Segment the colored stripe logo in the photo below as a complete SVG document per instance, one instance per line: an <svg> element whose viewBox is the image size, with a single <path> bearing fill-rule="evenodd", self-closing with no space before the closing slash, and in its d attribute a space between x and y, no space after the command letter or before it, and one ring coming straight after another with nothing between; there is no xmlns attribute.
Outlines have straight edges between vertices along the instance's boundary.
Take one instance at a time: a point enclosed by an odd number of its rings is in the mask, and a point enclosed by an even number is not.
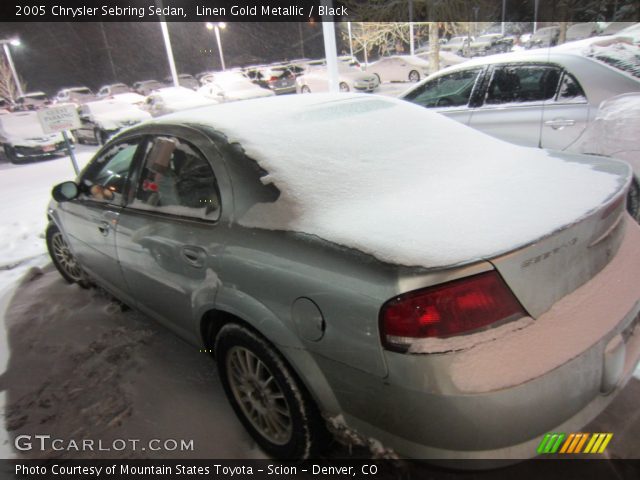
<svg viewBox="0 0 640 480"><path fill-rule="evenodd" d="M588 454L603 454L613 436L613 433L571 433L567 435L564 433L547 433L541 441L537 449L538 455L547 454L577 454L581 453Z"/></svg>

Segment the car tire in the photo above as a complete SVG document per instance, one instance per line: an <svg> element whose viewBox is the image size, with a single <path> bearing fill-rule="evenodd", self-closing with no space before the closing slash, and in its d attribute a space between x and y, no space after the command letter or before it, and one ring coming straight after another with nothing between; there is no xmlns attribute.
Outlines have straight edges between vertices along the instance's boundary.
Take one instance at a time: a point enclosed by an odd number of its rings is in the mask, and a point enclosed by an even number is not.
<svg viewBox="0 0 640 480"><path fill-rule="evenodd" d="M17 157L17 156L14 148L8 145L4 145L4 152L7 159L10 163L15 164L19 164L23 162Z"/></svg>
<svg viewBox="0 0 640 480"><path fill-rule="evenodd" d="M340 82L339 87L339 91L345 93L350 91L349 85L345 82Z"/></svg>
<svg viewBox="0 0 640 480"><path fill-rule="evenodd" d="M280 354L261 336L248 328L236 323L228 323L221 329L216 337L214 350L220 377L227 397L240 421L256 442L269 455L278 459L305 459L318 453L328 439L327 430L314 403L305 389Z"/></svg>
<svg viewBox="0 0 640 480"><path fill-rule="evenodd" d="M628 193L627 200L627 209L630 214L636 221L636 222L640 223L640 183L636 177L632 182Z"/></svg>
<svg viewBox="0 0 640 480"><path fill-rule="evenodd" d="M377 79L379 86L382 82L381 79L378 73L374 73L374 74Z"/></svg>
<svg viewBox="0 0 640 480"><path fill-rule="evenodd" d="M420 81L420 75L418 71L414 70L411 70L408 76L408 80L411 82L416 83Z"/></svg>
<svg viewBox="0 0 640 480"><path fill-rule="evenodd" d="M303 85L301 88L301 93L306 94L311 92L310 88L306 85Z"/></svg>
<svg viewBox="0 0 640 480"><path fill-rule="evenodd" d="M95 129L94 133L98 145L102 146L103 145L107 142L109 138L108 133L100 129Z"/></svg>
<svg viewBox="0 0 640 480"><path fill-rule="evenodd" d="M76 283L85 289L91 285L81 267L71 252L63 235L55 224L51 224L46 231L46 243L49 254L55 267L64 279L69 283Z"/></svg>

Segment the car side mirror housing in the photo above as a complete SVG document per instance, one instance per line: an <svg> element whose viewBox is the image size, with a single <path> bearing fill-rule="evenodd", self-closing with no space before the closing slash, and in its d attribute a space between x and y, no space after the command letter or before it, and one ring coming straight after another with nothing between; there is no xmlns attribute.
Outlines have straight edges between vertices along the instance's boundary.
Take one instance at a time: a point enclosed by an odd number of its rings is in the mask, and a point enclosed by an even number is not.
<svg viewBox="0 0 640 480"><path fill-rule="evenodd" d="M53 187L52 192L52 197L58 202L63 202L72 200L78 197L79 193L79 187L75 182L71 181L67 181L59 184Z"/></svg>

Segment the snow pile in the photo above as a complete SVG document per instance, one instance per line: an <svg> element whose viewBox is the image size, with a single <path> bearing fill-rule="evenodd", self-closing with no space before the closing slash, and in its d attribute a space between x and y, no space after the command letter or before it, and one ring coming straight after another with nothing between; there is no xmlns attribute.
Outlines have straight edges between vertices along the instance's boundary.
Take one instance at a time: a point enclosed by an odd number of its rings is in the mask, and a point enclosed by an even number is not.
<svg viewBox="0 0 640 480"><path fill-rule="evenodd" d="M47 224L46 209L51 197L51 188L56 184L66 180L72 180L75 176L69 156L57 159L20 165L0 163L0 221L0 269L4 269L30 258L46 252L44 233ZM95 148L79 147L77 151L78 161L81 167L88 161L95 152Z"/></svg>
<svg viewBox="0 0 640 480"><path fill-rule="evenodd" d="M593 170L589 165L561 160L542 150L517 146L500 141L416 105L380 96L343 94L339 95L302 95L217 106L173 115L162 120L209 125L224 133L231 142L238 142L268 173L262 182L274 184L282 193L276 202L255 205L238 222L244 226L306 233L371 254L383 261L396 264L435 267L463 263L498 254L529 243L580 218L610 198L619 189L619 177Z"/></svg>
<svg viewBox="0 0 640 480"><path fill-rule="evenodd" d="M640 93L626 93L602 102L594 120L590 123L580 140L580 144L577 147L580 152L609 156L622 159L630 163L638 176L640 173L640 139L638 135L640 131Z"/></svg>
<svg viewBox="0 0 640 480"><path fill-rule="evenodd" d="M638 276L640 269L640 227L628 217L626 227L629 231L616 257L592 280L559 301L547 312L526 328L509 333L496 342L483 343L465 352L458 353L452 365L451 375L453 383L463 392L474 393L486 392L514 386L536 378L567 362L594 345L616 328L619 322L636 309L640 291ZM633 367L630 363L640 353L640 326L636 326L634 335L627 341L627 360L626 371Z"/></svg>

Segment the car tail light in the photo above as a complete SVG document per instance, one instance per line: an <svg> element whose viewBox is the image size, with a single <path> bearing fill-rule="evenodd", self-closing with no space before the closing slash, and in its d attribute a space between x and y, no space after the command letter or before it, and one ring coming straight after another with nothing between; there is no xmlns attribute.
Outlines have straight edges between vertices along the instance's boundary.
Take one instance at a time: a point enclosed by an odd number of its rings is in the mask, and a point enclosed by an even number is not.
<svg viewBox="0 0 640 480"><path fill-rule="evenodd" d="M276 82L279 78L280 77L272 76L271 76L268 81L270 83Z"/></svg>
<svg viewBox="0 0 640 480"><path fill-rule="evenodd" d="M387 301L383 306L380 313L380 322L381 338L386 349L397 351L407 351L417 338L444 338L472 332L496 323L523 317L526 313L521 305L496 271L491 271L407 293Z"/></svg>

